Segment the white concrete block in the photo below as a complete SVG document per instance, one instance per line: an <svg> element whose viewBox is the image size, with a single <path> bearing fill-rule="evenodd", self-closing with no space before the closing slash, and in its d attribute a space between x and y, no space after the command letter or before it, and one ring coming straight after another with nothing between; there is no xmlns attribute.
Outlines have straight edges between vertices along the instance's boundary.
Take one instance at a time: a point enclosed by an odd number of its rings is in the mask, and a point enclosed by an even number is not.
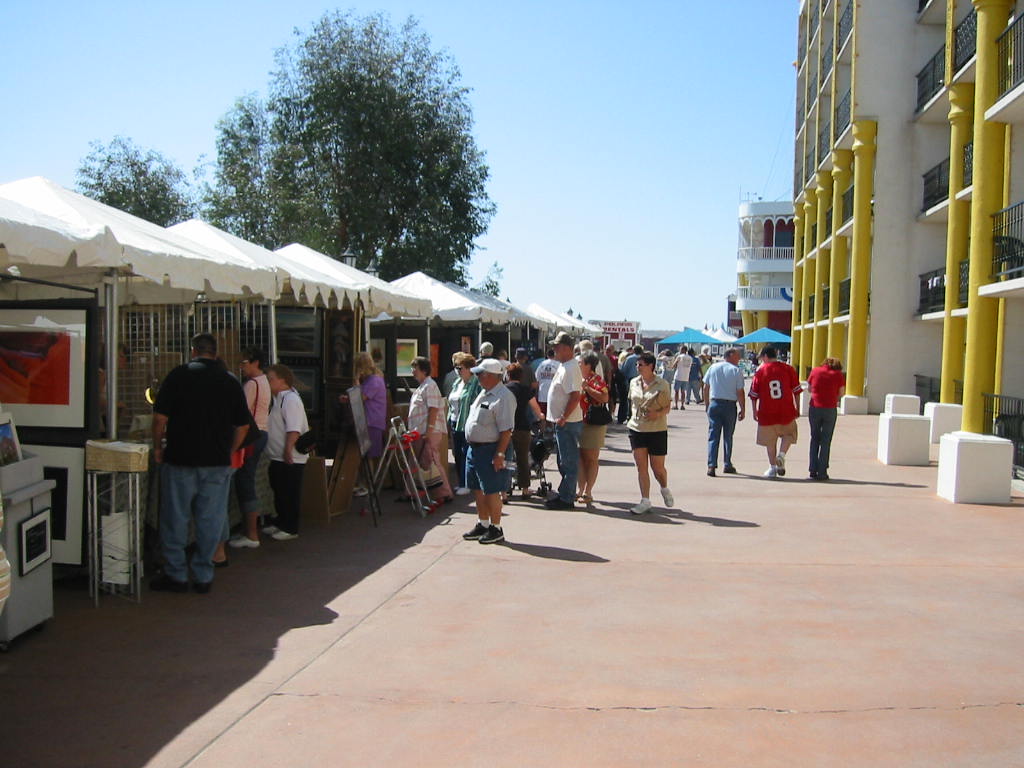
<svg viewBox="0 0 1024 768"><path fill-rule="evenodd" d="M939 454L937 492L939 496L955 503L988 504L1003 504L1011 502L1013 462L1013 443L1003 438L961 431L955 431L941 436Z"/></svg>
<svg viewBox="0 0 1024 768"><path fill-rule="evenodd" d="M935 444L939 443L942 435L961 429L963 405L945 403L927 402L925 406L924 416L931 418L930 443Z"/></svg>
<svg viewBox="0 0 1024 768"><path fill-rule="evenodd" d="M859 396L845 395L841 399L839 411L841 415L864 415L868 414L868 398Z"/></svg>
<svg viewBox="0 0 1024 768"><path fill-rule="evenodd" d="M880 462L887 465L924 466L929 465L930 429L930 421L927 417L918 415L882 413L879 417L877 457Z"/></svg>
<svg viewBox="0 0 1024 768"><path fill-rule="evenodd" d="M885 413L894 414L898 414L921 415L920 399L917 395L894 394L887 394L885 400Z"/></svg>
<svg viewBox="0 0 1024 768"><path fill-rule="evenodd" d="M809 411L811 395L808 387L807 382L803 382L803 389L800 394L799 404L800 406L800 416L808 416Z"/></svg>

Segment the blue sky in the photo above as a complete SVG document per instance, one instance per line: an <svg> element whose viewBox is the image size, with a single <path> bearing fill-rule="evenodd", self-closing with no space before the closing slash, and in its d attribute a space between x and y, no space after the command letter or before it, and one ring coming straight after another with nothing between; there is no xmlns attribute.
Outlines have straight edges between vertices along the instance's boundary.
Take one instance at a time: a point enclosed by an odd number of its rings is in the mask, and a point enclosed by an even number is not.
<svg viewBox="0 0 1024 768"><path fill-rule="evenodd" d="M328 10L385 11L396 24L413 14L438 48L446 49L459 66L474 109L477 141L492 168L489 192L498 210L470 270L475 283L495 260L504 267L502 293L522 307L534 301L560 312L571 306L589 319L638 319L646 328L671 329L724 321L726 297L735 285L737 207L748 195L787 200L791 194L796 4L772 0L637 2L465 2L461 0L387 1L337 6L311 0L224 2L33 2L6 0L0 9L5 36L0 92L7 110L0 127L0 182L41 174L71 188L90 141L108 142L117 134L163 153L188 170L214 157L215 123L244 92L265 93L276 51Z"/></svg>

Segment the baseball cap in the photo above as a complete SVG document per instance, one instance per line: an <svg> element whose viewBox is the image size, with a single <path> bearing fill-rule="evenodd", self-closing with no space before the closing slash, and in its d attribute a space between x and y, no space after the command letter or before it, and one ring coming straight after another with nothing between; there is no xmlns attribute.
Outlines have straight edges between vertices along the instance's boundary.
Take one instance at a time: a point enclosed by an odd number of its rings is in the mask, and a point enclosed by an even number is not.
<svg viewBox="0 0 1024 768"><path fill-rule="evenodd" d="M569 334L561 330L550 342L553 345L565 345L571 347L575 344L573 337Z"/></svg>
<svg viewBox="0 0 1024 768"><path fill-rule="evenodd" d="M481 360L479 364L471 369L472 374L479 374L485 372L501 376L504 371L504 367L501 361L493 358L486 358L488 359Z"/></svg>
<svg viewBox="0 0 1024 768"><path fill-rule="evenodd" d="M527 355L528 353L527 349L523 347L518 347L515 351L515 356L518 357L522 355Z"/></svg>

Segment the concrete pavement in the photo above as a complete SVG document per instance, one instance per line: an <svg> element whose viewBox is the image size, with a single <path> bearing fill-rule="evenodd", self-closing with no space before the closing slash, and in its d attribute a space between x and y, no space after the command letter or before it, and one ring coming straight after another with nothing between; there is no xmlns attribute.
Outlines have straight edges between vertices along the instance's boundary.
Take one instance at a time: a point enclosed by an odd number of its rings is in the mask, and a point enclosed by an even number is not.
<svg viewBox="0 0 1024 768"><path fill-rule="evenodd" d="M874 461L876 417L840 418L829 484L806 482L806 419L783 481L761 479L766 461L748 420L737 431L735 461L742 475L706 478L704 409L671 413L669 469L677 507L634 518L627 510L639 498L625 431L611 428L594 504L589 510L556 513L525 502L507 506L504 547L462 541L476 514L464 499L444 510L450 517L421 520L388 498L379 530L357 511L327 528L304 530L298 540L235 553L209 595L146 594L141 606L108 598L94 611L83 590L59 586L56 621L0 657L0 754L10 766L567 766L1024 766L1024 673L1019 660L1024 611L1024 498L1005 506L951 505L935 497L935 467L885 467Z"/></svg>

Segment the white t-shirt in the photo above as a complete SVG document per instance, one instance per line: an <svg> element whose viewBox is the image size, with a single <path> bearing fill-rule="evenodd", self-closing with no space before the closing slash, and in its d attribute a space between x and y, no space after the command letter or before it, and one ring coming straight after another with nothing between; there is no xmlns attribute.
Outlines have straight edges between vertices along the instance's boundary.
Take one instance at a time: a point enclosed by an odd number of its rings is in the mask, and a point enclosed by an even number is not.
<svg viewBox="0 0 1024 768"><path fill-rule="evenodd" d="M688 382L689 376L693 360L687 353L682 353L676 357L676 364L675 368L674 381L681 382Z"/></svg>
<svg viewBox="0 0 1024 768"><path fill-rule="evenodd" d="M576 360L572 358L559 365L548 391L548 397L547 420L554 422L562 418L572 392L581 392L582 386L582 373ZM566 418L567 423L582 421L582 409L577 405Z"/></svg>
<svg viewBox="0 0 1024 768"><path fill-rule="evenodd" d="M444 405L440 391L433 379L429 376L424 379L413 393L410 402L407 427L411 430L416 430L422 435L426 435L429 415L429 408L437 408L442 411L435 420L433 430L435 432L446 432L443 409Z"/></svg>
<svg viewBox="0 0 1024 768"><path fill-rule="evenodd" d="M551 358L546 358L537 368L535 373L538 384L538 392L537 396L538 402L547 402L550 387L553 379L559 367L559 362Z"/></svg>
<svg viewBox="0 0 1024 768"><path fill-rule="evenodd" d="M274 403L268 417L268 438L266 450L269 459L273 461L283 461L287 432L298 432L300 436L309 430L305 408L300 396L293 388L274 395ZM305 464L308 456L293 450L292 455L294 464Z"/></svg>

